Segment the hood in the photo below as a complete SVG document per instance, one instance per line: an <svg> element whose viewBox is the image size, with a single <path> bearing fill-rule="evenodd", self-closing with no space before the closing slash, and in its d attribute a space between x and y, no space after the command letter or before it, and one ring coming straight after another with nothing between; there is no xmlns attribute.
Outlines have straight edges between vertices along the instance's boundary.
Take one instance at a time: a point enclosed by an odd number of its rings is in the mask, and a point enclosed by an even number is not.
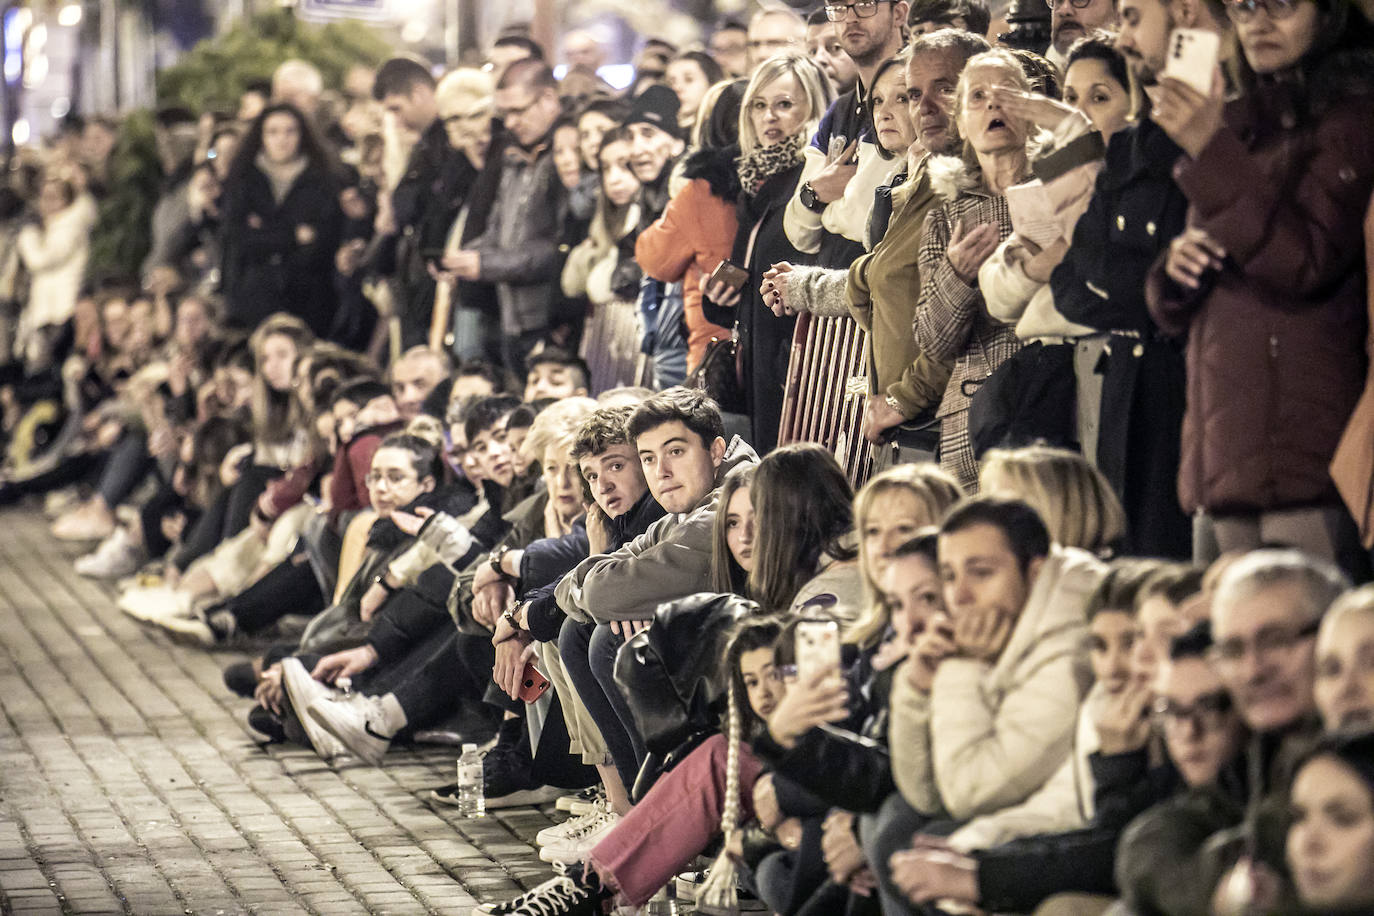
<svg viewBox="0 0 1374 916"><path fill-rule="evenodd" d="M721 463L716 472L714 488L697 504L680 518L705 508L712 512L716 512L720 487L728 473L736 467L757 464L759 460L758 456L749 444L736 435L729 442Z"/></svg>
<svg viewBox="0 0 1374 916"><path fill-rule="evenodd" d="M991 673L991 683L1005 685L1024 679L1023 670L1027 664L1036 664L1036 656L1051 657L1066 651L1079 651L1087 627L1086 604L1106 573L1106 566L1090 553L1074 548L1054 547L1044 562L1019 620ZM1080 675L1080 688L1086 689L1087 668Z"/></svg>
<svg viewBox="0 0 1374 916"><path fill-rule="evenodd" d="M720 466L717 470L716 477L716 486L719 487L728 473L736 467L758 463L760 459L751 446L737 435L732 437L728 444Z"/></svg>
<svg viewBox="0 0 1374 916"><path fill-rule="evenodd" d="M700 178L706 181L713 195L727 202L734 203L738 198L741 190L736 165L739 153L737 145L720 149L698 149L689 154L685 161L683 169L683 177L688 180Z"/></svg>

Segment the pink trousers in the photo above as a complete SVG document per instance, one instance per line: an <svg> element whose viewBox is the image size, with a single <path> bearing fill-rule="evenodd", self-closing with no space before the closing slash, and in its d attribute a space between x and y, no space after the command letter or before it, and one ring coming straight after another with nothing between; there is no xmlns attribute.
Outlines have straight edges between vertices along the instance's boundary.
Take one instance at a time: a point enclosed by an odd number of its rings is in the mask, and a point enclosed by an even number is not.
<svg viewBox="0 0 1374 916"><path fill-rule="evenodd" d="M714 735L691 753L675 768L660 778L649 792L592 851L588 860L605 885L616 888L626 906L641 907L703 851L720 829L725 798L727 745L723 735ZM763 767L743 743L740 749L740 822L753 817L752 789Z"/></svg>

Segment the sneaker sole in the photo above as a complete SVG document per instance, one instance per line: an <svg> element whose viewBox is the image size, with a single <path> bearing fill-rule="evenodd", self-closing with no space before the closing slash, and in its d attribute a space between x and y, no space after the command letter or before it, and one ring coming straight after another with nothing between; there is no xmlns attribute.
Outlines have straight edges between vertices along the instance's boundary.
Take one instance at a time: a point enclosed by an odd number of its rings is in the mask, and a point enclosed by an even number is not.
<svg viewBox="0 0 1374 916"><path fill-rule="evenodd" d="M342 747L341 755L352 755L375 767L380 767L390 744L382 748L379 752L371 750L360 752L352 749L334 729L333 724L320 712L319 704L308 706L306 718L312 721L314 725L323 730Z"/></svg>
<svg viewBox="0 0 1374 916"><path fill-rule="evenodd" d="M347 748L330 732L318 723L309 713L305 697L304 684L301 680L302 676L313 683L301 662L297 659L290 657L282 661L282 683L298 719L311 743L312 749L322 758L327 760L348 753Z"/></svg>
<svg viewBox="0 0 1374 916"><path fill-rule="evenodd" d="M548 799L544 794L545 790L524 790L493 799L486 799L484 807L486 811L518 807L532 807L546 804ZM439 789L432 789L429 793L429 799L435 803L453 807L457 807L459 803L456 789L451 794Z"/></svg>

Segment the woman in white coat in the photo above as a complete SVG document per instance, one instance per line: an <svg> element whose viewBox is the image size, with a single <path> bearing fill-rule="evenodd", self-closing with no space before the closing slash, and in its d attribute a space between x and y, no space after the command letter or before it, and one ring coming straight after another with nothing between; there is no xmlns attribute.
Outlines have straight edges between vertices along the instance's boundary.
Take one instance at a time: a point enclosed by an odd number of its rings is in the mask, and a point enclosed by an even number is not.
<svg viewBox="0 0 1374 916"><path fill-rule="evenodd" d="M55 329L71 319L84 275L89 252L90 234L98 214L93 198L82 190L79 194L70 181L52 176L43 182L36 201L38 222L22 228L17 239L18 254L31 277L28 301L21 313L15 353L33 366L44 360Z"/></svg>

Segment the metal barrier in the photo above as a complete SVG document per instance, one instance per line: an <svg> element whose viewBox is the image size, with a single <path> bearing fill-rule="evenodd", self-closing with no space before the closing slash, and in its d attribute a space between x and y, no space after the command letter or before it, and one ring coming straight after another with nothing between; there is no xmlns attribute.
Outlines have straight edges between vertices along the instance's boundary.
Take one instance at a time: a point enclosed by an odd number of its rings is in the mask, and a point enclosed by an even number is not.
<svg viewBox="0 0 1374 916"><path fill-rule="evenodd" d="M587 362L591 377L591 391L598 393L617 387L646 385L652 376L648 358L639 350L642 337L637 307L633 302L616 300L609 303L595 305L586 321L580 351L581 357Z"/></svg>
<svg viewBox="0 0 1374 916"><path fill-rule="evenodd" d="M866 481L873 471L873 446L862 435L863 416L868 386L869 350L866 333L850 316L824 317L800 314L797 321L790 354L779 439L779 445L795 442L816 442L832 451L856 488Z"/></svg>

